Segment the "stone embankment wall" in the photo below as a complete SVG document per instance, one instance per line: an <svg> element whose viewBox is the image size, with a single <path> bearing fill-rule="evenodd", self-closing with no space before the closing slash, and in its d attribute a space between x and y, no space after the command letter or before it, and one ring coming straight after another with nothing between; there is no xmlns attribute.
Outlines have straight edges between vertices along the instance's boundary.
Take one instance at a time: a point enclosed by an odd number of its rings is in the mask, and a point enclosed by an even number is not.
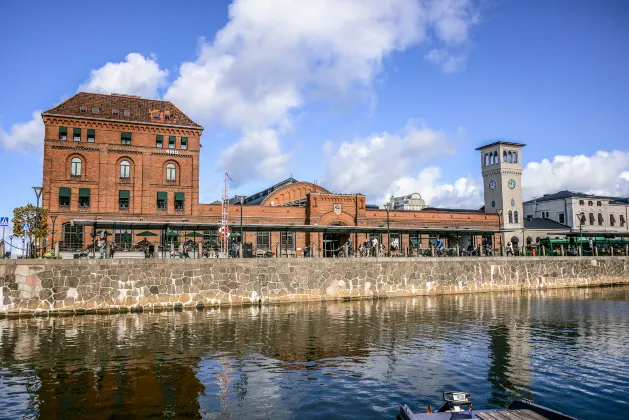
<svg viewBox="0 0 629 420"><path fill-rule="evenodd" d="M473 258L317 259L139 260L0 260L0 316L61 313L108 313L133 310L171 309L220 305L276 303L300 301L316 301L387 297L572 287L629 283L629 258L623 257L541 257L523 258Z"/></svg>

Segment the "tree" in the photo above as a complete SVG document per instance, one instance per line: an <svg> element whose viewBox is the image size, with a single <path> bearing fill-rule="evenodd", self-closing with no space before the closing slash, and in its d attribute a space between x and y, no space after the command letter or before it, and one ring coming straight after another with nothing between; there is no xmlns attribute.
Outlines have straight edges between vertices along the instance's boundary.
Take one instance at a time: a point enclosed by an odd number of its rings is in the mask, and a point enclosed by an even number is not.
<svg viewBox="0 0 629 420"><path fill-rule="evenodd" d="M47 218L48 210L39 207L39 214L37 214L37 207L29 203L28 205L13 209L14 216L12 220L13 226L13 235L20 237L28 237L32 236L36 238L46 237L48 228L47 223ZM26 222L29 226L25 231L23 228ZM37 231L35 231L36 221L37 219Z"/></svg>

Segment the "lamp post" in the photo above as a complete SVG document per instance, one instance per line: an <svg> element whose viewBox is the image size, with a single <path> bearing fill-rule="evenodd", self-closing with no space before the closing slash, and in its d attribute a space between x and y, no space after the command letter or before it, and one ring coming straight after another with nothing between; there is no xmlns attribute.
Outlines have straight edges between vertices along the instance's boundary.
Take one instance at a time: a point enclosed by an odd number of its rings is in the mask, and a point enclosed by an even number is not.
<svg viewBox="0 0 629 420"><path fill-rule="evenodd" d="M37 238L38 232L39 210L39 203L43 188L44 187L32 187L35 192L37 201L36 202L36 206L35 227L35 232L34 236L35 240L35 258L39 258L38 246L38 242Z"/></svg>
<svg viewBox="0 0 629 420"><path fill-rule="evenodd" d="M11 235L9 236L10 240L10 249L11 255L10 253L11 257L9 258L12 258L13 254L13 247L12 245L13 235Z"/></svg>
<svg viewBox="0 0 629 420"><path fill-rule="evenodd" d="M246 196L242 196L237 196L238 199L240 204L240 244L241 250L240 255L244 256L244 249L243 224L243 206Z"/></svg>
<svg viewBox="0 0 629 420"><path fill-rule="evenodd" d="M502 209L496 209L496 213L497 213L499 217L498 222L499 232L499 236L500 242L499 240L500 253L501 257L503 255L502 242L502 231L501 233L502 227L502 222L501 224L503 211Z"/></svg>
<svg viewBox="0 0 629 420"><path fill-rule="evenodd" d="M390 218L391 202L388 202L384 204L384 206L386 211L387 219L387 239L388 244L387 255L390 256L391 247L390 226Z"/></svg>
<svg viewBox="0 0 629 420"><path fill-rule="evenodd" d="M56 215L52 215L51 218L53 226L52 231L52 250L53 256L57 256L55 254L55 224L57 217Z"/></svg>

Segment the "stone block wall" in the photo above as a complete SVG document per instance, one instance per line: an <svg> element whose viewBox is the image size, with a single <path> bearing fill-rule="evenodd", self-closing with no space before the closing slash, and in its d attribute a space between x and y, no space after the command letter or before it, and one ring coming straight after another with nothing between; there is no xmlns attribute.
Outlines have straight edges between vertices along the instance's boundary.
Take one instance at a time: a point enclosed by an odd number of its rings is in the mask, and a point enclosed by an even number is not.
<svg viewBox="0 0 629 420"><path fill-rule="evenodd" d="M220 305L277 303L300 301L318 301L424 295L588 286L629 283L629 257L580 258L576 257L471 258L317 259L140 260L0 260L0 316L87 313L109 313L121 311L171 309Z"/></svg>

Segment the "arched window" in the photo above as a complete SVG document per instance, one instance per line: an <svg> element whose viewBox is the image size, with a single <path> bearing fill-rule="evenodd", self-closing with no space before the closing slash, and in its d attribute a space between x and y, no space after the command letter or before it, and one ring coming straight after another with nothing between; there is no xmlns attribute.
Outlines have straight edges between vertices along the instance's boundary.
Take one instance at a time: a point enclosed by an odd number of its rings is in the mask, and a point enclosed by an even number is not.
<svg viewBox="0 0 629 420"><path fill-rule="evenodd" d="M506 164L507 160L507 152L505 151L503 151L503 162L505 162Z"/></svg>
<svg viewBox="0 0 629 420"><path fill-rule="evenodd" d="M526 243L527 245L531 245L533 241L532 237L528 236L526 239Z"/></svg>
<svg viewBox="0 0 629 420"><path fill-rule="evenodd" d="M508 163L512 163L513 161L513 156L512 152L508 152Z"/></svg>
<svg viewBox="0 0 629 420"><path fill-rule="evenodd" d="M517 152L513 152L513 163L517 163L518 161Z"/></svg>
<svg viewBox="0 0 629 420"><path fill-rule="evenodd" d="M497 151L495 152L494 153L494 163L497 163L495 164L499 163L499 156Z"/></svg>
<svg viewBox="0 0 629 420"><path fill-rule="evenodd" d="M176 165L172 163L169 163L166 167L166 180L169 181L175 181L176 179Z"/></svg>
<svg viewBox="0 0 629 420"><path fill-rule="evenodd" d="M595 221L595 218L594 213L589 213L589 219L590 225L594 225Z"/></svg>
<svg viewBox="0 0 629 420"><path fill-rule="evenodd" d="M125 160L124 160L120 162L120 178L123 179L129 179L130 177L130 165L129 161Z"/></svg>
<svg viewBox="0 0 629 420"><path fill-rule="evenodd" d="M485 166L488 166L490 163L490 157L488 153L486 153L485 156L484 162Z"/></svg>
<svg viewBox="0 0 629 420"><path fill-rule="evenodd" d="M509 209L508 216L508 223L513 223L513 212L510 210Z"/></svg>
<svg viewBox="0 0 629 420"><path fill-rule="evenodd" d="M517 210L514 213L514 223L519 223L519 214Z"/></svg>
<svg viewBox="0 0 629 420"><path fill-rule="evenodd" d="M538 236L537 238L536 236L536 243L539 243L541 239L542 238Z"/></svg>
<svg viewBox="0 0 629 420"><path fill-rule="evenodd" d="M76 157L73 157L71 161L71 176L81 176L82 170L82 162L80 158Z"/></svg>

